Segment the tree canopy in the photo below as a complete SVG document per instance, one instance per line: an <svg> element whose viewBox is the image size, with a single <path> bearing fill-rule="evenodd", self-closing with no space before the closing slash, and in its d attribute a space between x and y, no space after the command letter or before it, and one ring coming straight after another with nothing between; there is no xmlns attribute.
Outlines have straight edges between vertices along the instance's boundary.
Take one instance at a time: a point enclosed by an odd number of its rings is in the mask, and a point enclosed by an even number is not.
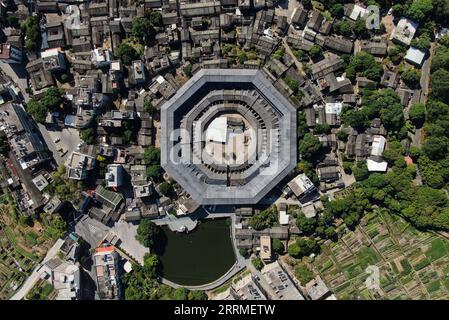
<svg viewBox="0 0 449 320"><path fill-rule="evenodd" d="M270 228L278 222L277 211L276 206L271 206L273 207L268 208L253 215L250 220L250 225L256 230L262 230L266 228Z"/></svg>
<svg viewBox="0 0 449 320"><path fill-rule="evenodd" d="M124 64L129 65L130 65L133 60L135 60L139 59L139 55L136 49L130 45L126 43L120 43L117 47L115 51L115 55L120 59L121 59Z"/></svg>
<svg viewBox="0 0 449 320"><path fill-rule="evenodd" d="M25 36L25 48L30 51L35 51L40 48L41 40L41 35L39 23L39 16L28 16L21 24L21 29Z"/></svg>
<svg viewBox="0 0 449 320"><path fill-rule="evenodd" d="M348 65L346 69L346 74L349 79L354 80L358 76L362 76L375 81L379 81L383 73L383 69L381 64L376 61L372 55L366 52L362 51L356 54L351 60Z"/></svg>
<svg viewBox="0 0 449 320"><path fill-rule="evenodd" d="M142 219L137 229L137 233L136 238L141 244L151 249L153 248L155 238L157 237L160 231L160 228L149 219Z"/></svg>
<svg viewBox="0 0 449 320"><path fill-rule="evenodd" d="M310 159L317 155L321 148L321 144L318 138L311 133L306 133L299 143L299 152L303 158L308 159Z"/></svg>

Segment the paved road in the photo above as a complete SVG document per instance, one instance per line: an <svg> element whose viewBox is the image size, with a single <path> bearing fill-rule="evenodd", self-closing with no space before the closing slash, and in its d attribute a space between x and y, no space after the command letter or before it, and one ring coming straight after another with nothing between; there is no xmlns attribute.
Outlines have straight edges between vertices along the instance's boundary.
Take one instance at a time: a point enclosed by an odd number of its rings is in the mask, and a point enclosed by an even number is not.
<svg viewBox="0 0 449 320"><path fill-rule="evenodd" d="M48 130L43 124L38 124L39 129L49 149L52 153L55 160L58 165L63 165L68 156L75 150L77 149L78 145L81 141L78 130L74 128L65 128L61 130ZM61 157L60 153L56 150L62 148L67 151L64 156ZM55 139L61 140L55 143Z"/></svg>
<svg viewBox="0 0 449 320"><path fill-rule="evenodd" d="M0 68L6 75L10 77L15 84L19 87L26 102L27 101L29 100L29 96L26 92L26 88L28 88L29 87L28 82L27 73L24 67L24 65L15 65L12 67L8 64L0 61Z"/></svg>
<svg viewBox="0 0 449 320"><path fill-rule="evenodd" d="M54 245L48 250L47 254L41 263L34 269L32 273L27 279L22 286L9 300L21 300L25 298L28 293L33 287L40 278L38 272L37 272L43 264L55 257L58 253L60 249L64 242L62 239L58 239Z"/></svg>
<svg viewBox="0 0 449 320"><path fill-rule="evenodd" d="M433 58L435 47L435 43L432 43L431 45L429 58L424 62L422 67L421 70L421 76L420 83L422 90L422 99L424 99L425 100L420 101L425 103L427 99L429 91L430 77L430 72L431 62Z"/></svg>

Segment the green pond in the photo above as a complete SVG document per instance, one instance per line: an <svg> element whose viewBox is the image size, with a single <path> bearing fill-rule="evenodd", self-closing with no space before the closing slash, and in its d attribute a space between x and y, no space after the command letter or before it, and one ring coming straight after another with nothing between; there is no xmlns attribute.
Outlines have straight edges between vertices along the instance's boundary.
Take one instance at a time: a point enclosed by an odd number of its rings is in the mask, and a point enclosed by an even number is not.
<svg viewBox="0 0 449 320"><path fill-rule="evenodd" d="M181 285L192 286L207 284L219 278L227 272L236 261L234 250L230 235L230 219L217 219L213 220L202 220L199 224L196 229L187 234L173 232L167 227L163 227L160 238L155 242L159 245L155 248L155 253L159 254L162 264L162 276L167 279Z"/></svg>

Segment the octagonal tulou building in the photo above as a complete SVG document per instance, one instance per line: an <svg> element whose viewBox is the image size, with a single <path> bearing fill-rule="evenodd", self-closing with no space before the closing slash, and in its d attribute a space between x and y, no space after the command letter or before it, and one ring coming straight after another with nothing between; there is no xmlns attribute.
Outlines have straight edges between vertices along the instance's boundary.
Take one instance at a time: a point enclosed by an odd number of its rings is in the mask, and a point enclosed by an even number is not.
<svg viewBox="0 0 449 320"><path fill-rule="evenodd" d="M202 205L233 205L256 204L290 172L295 168L297 159L296 110L259 70L233 69L201 69L161 108L161 165L191 196L195 201Z"/></svg>

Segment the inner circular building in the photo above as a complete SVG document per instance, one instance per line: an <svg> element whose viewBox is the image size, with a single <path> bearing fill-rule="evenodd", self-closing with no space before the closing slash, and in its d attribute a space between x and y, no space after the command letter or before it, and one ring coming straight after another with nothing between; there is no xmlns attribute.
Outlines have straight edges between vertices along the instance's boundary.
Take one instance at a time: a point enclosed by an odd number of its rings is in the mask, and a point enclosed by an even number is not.
<svg viewBox="0 0 449 320"><path fill-rule="evenodd" d="M245 204L256 204L296 166L296 110L274 87L261 71L256 70L214 69L203 69L196 73L161 109L161 165L200 205Z"/></svg>

